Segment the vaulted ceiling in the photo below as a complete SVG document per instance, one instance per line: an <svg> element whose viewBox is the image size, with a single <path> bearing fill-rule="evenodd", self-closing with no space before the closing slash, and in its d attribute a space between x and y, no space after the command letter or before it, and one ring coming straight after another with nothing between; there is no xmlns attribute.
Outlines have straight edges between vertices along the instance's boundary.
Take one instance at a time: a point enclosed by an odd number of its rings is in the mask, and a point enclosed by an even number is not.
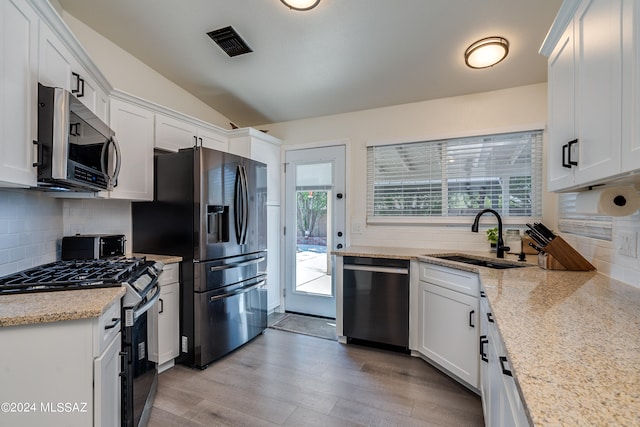
<svg viewBox="0 0 640 427"><path fill-rule="evenodd" d="M546 82L546 59L537 52L561 4L561 0L322 0L315 9L303 12L288 9L278 0L58 0L66 11L241 126L251 126L395 105ZM510 42L510 53L506 60L489 69L475 70L465 67L463 56L465 49L476 40L498 34ZM254 51L245 55L229 57L207 36L208 32L231 25Z"/></svg>

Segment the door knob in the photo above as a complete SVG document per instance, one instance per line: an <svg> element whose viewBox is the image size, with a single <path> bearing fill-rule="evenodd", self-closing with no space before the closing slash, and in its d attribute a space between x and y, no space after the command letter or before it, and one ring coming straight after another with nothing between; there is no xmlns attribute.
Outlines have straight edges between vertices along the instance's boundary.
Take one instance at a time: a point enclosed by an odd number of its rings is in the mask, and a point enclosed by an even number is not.
<svg viewBox="0 0 640 427"><path fill-rule="evenodd" d="M341 193L337 193L336 197L339 199L342 199L343 198L343 194Z"/></svg>

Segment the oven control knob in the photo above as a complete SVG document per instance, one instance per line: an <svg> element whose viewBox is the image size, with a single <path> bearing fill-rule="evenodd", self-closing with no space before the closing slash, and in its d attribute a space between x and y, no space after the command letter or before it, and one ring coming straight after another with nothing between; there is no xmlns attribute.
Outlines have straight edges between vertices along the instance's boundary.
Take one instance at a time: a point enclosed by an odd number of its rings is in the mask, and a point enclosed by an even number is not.
<svg viewBox="0 0 640 427"><path fill-rule="evenodd" d="M340 230L337 234L338 237L342 237L343 235L343 234Z"/></svg>
<svg viewBox="0 0 640 427"><path fill-rule="evenodd" d="M343 245L342 244L338 244L337 247L337 249L342 249L343 247Z"/></svg>

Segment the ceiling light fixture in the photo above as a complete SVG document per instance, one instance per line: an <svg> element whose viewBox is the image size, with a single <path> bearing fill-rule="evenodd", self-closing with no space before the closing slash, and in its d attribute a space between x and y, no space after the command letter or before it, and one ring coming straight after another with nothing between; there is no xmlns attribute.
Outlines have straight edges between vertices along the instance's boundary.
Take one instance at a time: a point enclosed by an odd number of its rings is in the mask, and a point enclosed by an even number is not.
<svg viewBox="0 0 640 427"><path fill-rule="evenodd" d="M464 55L466 65L471 68L478 69L487 68L495 65L503 60L507 55L509 51L509 42L505 39L501 37L489 37L480 40L474 43L467 48Z"/></svg>
<svg viewBox="0 0 640 427"><path fill-rule="evenodd" d="M299 11L304 11L311 10L319 4L320 0L281 0L281 2L291 9Z"/></svg>

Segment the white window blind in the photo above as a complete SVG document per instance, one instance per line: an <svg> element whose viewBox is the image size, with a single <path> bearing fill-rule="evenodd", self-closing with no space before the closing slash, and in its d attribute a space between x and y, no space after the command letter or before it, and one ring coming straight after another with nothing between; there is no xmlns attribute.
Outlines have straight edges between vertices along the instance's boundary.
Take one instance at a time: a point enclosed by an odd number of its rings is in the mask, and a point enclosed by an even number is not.
<svg viewBox="0 0 640 427"><path fill-rule="evenodd" d="M432 141L416 142L368 147L367 181L368 185L367 210L368 220L387 218L423 218L473 216L481 209L492 208L505 217L541 218L542 209L542 130Z"/></svg>
<svg viewBox="0 0 640 427"><path fill-rule="evenodd" d="M561 193L558 198L558 207L559 211L558 224L558 229L562 232L611 241L612 239L612 218L608 216L580 215L576 213L576 198L578 193Z"/></svg>

